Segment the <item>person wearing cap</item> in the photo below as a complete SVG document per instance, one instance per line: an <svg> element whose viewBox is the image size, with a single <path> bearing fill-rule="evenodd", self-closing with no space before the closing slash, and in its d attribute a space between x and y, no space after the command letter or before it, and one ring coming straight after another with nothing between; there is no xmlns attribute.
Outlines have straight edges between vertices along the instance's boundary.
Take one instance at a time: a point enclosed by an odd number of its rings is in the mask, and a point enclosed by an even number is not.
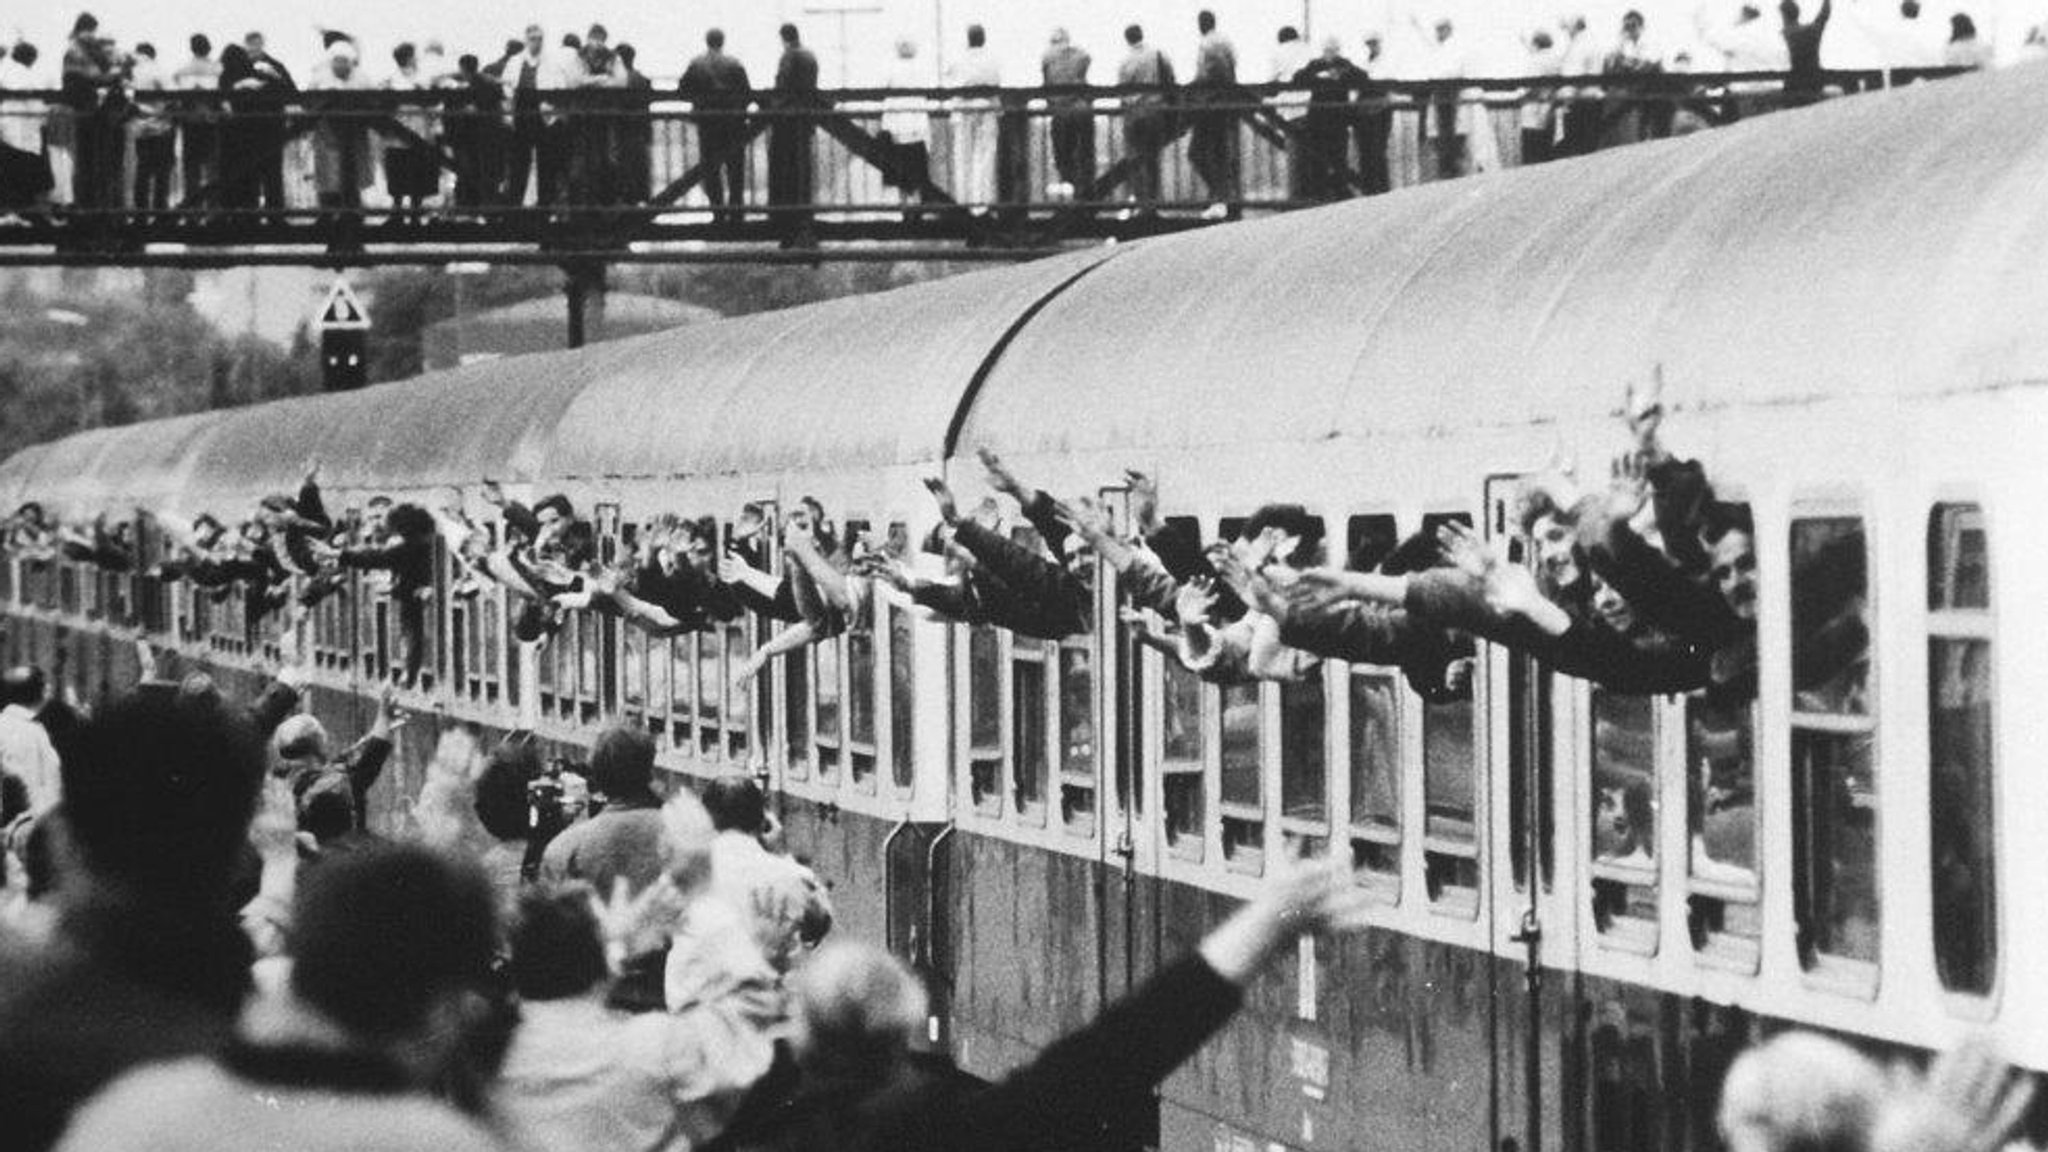
<svg viewBox="0 0 2048 1152"><path fill-rule="evenodd" d="M273 774L284 779L293 794L300 829L311 832L323 846L344 835L364 832L367 827L367 796L394 750L392 735L398 723L392 690L388 685L381 696L375 722L363 738L338 756L330 754L328 733L318 719L308 714L296 714L280 724L272 738L275 759Z"/></svg>
<svg viewBox="0 0 2048 1152"><path fill-rule="evenodd" d="M60 759L49 735L35 717L46 693L46 680L40 668L25 665L8 669L0 678L0 774L19 780L26 789L30 811L43 812L54 806L61 797Z"/></svg>

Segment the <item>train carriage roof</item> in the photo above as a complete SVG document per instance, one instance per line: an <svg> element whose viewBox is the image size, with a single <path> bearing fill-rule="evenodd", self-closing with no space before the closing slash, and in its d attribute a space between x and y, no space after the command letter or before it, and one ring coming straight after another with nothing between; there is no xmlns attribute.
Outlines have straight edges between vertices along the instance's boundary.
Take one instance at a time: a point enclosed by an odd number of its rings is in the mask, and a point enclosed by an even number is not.
<svg viewBox="0 0 2048 1152"><path fill-rule="evenodd" d="M0 462L0 485L65 506L177 495L191 510L290 485L316 455L334 486L403 488L501 478L699 475L916 464L982 441L1025 452L1323 440L1579 417L1611 409L1621 387L1661 363L1678 404L1786 403L1824 395L1907 396L2048 381L2048 331L2037 315L2048 294L2048 140L2027 110L2048 105L2048 64L1827 103L1693 136L1558 163L770 314L700 325L586 349L490 362L364 390L81 434Z"/></svg>
<svg viewBox="0 0 2048 1152"><path fill-rule="evenodd" d="M698 475L914 464L938 460L964 391L990 356L1034 307L1107 258L1101 249L989 272L667 332L628 342L634 352L577 397L559 427L548 471L564 477Z"/></svg>
<svg viewBox="0 0 2048 1152"><path fill-rule="evenodd" d="M1136 246L1049 304L992 371L962 436L1024 451L1280 442L1528 423L1611 410L1623 387L1662 363L1673 400L1688 404L1782 403L1820 395L1907 396L2048 379L2048 211L2048 137L2025 109L2048 104L2048 65L1856 98L1591 157Z"/></svg>

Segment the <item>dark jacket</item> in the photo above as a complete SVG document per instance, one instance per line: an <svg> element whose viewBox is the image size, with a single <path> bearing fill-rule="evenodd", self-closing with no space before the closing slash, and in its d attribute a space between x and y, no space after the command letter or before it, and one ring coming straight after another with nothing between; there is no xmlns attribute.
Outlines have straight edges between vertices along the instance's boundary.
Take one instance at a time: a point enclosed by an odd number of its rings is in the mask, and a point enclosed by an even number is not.
<svg viewBox="0 0 2048 1152"><path fill-rule="evenodd" d="M325 765L302 767L290 773L287 780L295 801L301 803L316 788L345 784L353 799L356 831L364 831L367 826L367 796L389 759L394 746L389 739L379 736L368 736Z"/></svg>
<svg viewBox="0 0 2048 1152"><path fill-rule="evenodd" d="M900 1062L890 1069L853 1069L839 1075L799 1078L793 1092L775 1090L788 1083L786 1065L765 1079L766 1090L751 1096L723 1135L708 1147L766 1152L1016 1152L1096 1146L1112 1119L1138 1104L1172 1070L1192 1055L1239 1008L1243 992L1194 955L1168 966L1086 1026L1047 1047L1035 1060L992 1086L969 1080L938 1058Z"/></svg>
<svg viewBox="0 0 2048 1152"><path fill-rule="evenodd" d="M687 66L678 83L678 92L691 100L698 109L720 111L745 110L752 86L747 71L740 61L722 51L708 51L693 59Z"/></svg>
<svg viewBox="0 0 2048 1152"><path fill-rule="evenodd" d="M103 905L68 908L51 943L37 947L0 933L0 1106L8 1148L29 1152L53 1146L79 1105L120 1074L141 1064L219 1051L230 1039L253 959L248 941L226 912L168 909L156 904Z"/></svg>
<svg viewBox="0 0 2048 1152"><path fill-rule="evenodd" d="M392 535L381 543L342 550L339 556L339 564L344 567L369 570L387 570L393 574L392 597L398 601L410 597L433 585L433 545L431 536L408 536Z"/></svg>
<svg viewBox="0 0 2048 1152"><path fill-rule="evenodd" d="M991 579L983 583L980 599L992 622L1000 619L1012 631L1036 638L1056 640L1089 630L1092 611L1092 591L1065 567L1034 550L1003 537L973 521L962 521L955 530L955 542L968 551Z"/></svg>

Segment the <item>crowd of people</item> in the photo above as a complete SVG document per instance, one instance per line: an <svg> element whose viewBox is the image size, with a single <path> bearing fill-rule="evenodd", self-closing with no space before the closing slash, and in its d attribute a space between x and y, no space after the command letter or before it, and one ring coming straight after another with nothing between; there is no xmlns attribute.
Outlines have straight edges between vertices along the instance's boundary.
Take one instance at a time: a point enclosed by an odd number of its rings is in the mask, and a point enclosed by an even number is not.
<svg viewBox="0 0 2048 1152"><path fill-rule="evenodd" d="M188 58L174 65L151 43L116 46L91 14L79 14L54 74L37 45L18 40L0 63L0 92L61 88L61 100L0 103L0 212L54 203L83 208L286 210L286 155L302 135L318 207L355 210L380 180L395 214L527 205L601 207L649 203L654 176L655 120L646 110L657 89L630 43L614 43L602 23L553 39L537 24L490 50L451 56L439 41L393 44L386 63L368 60L354 35L326 31L321 61L301 83L254 31L218 50L205 33L190 37ZM1590 29L1582 16L1528 32L1519 68L1478 64L1451 18L1413 25L1415 65L1399 72L1439 83L1421 94L1390 84L1385 32L1368 32L1354 53L1335 37L1312 49L1295 26L1278 29L1269 67L1245 63L1211 11L1197 13L1198 45L1185 77L1137 24L1128 26L1114 76L1092 76L1093 57L1063 29L1052 30L1038 70L1048 142L1048 201L1130 198L1142 209L1160 200L1162 153L1185 131L1188 163L1213 216L1229 215L1244 197L1243 123L1269 108L1285 126L1289 198L1318 200L1385 191L1394 113L1412 109L1435 178L1503 166L1491 108L1510 107L1519 124L1521 164L1699 127L1823 95L1822 42L1832 20L1859 20L1898 67L1985 67L1992 52L1964 12L1938 37L1915 0L1901 0L1895 19L1875 20L1859 6L1781 0L1774 17L1744 3L1726 25L1701 17L1676 48L1662 48L1640 12L1627 12L1613 34ZM695 131L700 188L722 220L764 205L798 228L814 199L816 133L835 105L820 89L818 59L788 23L770 84L760 87L714 28L673 87ZM1030 198L1002 158L1023 103L999 92L1008 81L981 25L966 27L963 54L940 75L922 65L915 40L899 40L886 88L964 90L948 100L909 94L847 106L880 114L862 156L912 206L941 194L973 211ZM1644 75L1692 72L1776 73L1781 78L1645 94ZM1098 119L1120 123L1125 186L1112 187L1097 162ZM749 142L766 125L766 197L750 196ZM321 94L373 90L414 94L396 105L351 105ZM1507 92L1455 84L1486 71L1526 76L1528 86ZM933 172L934 122L948 121L947 172ZM1105 106L1082 90L1108 80L1127 92ZM2022 55L2048 55L2048 28L2033 29Z"/></svg>
<svg viewBox="0 0 2048 1152"><path fill-rule="evenodd" d="M415 683L427 653L426 620L436 588L436 535L460 568L446 595L469 599L487 587L502 587L512 605L510 633L521 643L546 644L572 611L601 612L656 637L707 631L751 611L779 628L733 670L744 688L777 658L868 624L876 584L890 588L934 618L1053 640L1093 632L1098 570L1114 581L1125 623L1170 659L1210 683L1301 680L1329 659L1396 667L1426 700L1468 694L1475 636L1530 655L1547 668L1628 696L1695 692L1737 708L1756 696L1756 561L1747 506L1718 499L1702 465L1664 447L1661 377L1625 396L1627 437L1599 485L1583 485L1563 467L1526 477L1517 493L1514 532L1531 551L1525 564L1459 522L1440 523L1401 540L1355 540L1352 556L1330 556L1321 520L1296 503L1261 505L1229 539L1202 541L1188 518L1161 518L1157 478L1128 472L1129 516L1120 524L1095 497L1062 500L1022 480L990 449L979 451L990 488L1022 521L1011 533L995 497L966 509L944 480L929 479L939 521L921 541L840 530L808 495L779 517L772 505L745 504L726 531L715 516L659 515L607 542L564 493L524 504L487 479L477 489L501 527L472 518L459 489L433 510L378 495L342 517L327 510L314 465L296 493L274 493L239 518L159 509L116 522L60 523L38 503L23 504L6 523L6 551L31 563L59 557L106 571L176 579L219 601L240 593L248 636L302 649L307 614L361 571L394 603L402 641L402 687ZM1868 625L1858 617L1803 645L1799 685L1821 693L1867 658ZM137 522L156 545L146 556L136 548Z"/></svg>
<svg viewBox="0 0 2048 1152"><path fill-rule="evenodd" d="M423 786L403 823L371 821L367 801L407 721L388 694L362 739L343 749L301 704L304 675L295 658L247 705L143 643L140 684L86 708L27 667L0 675L0 800L8 804L0 902L0 1124L20 1149L349 1148L894 1149L1074 1147L1142 1098L1234 1015L1250 983L1301 934L1360 930L1371 897L1342 860L1276 862L1258 894L1126 998L995 1085L968 1082L927 1046L929 1008L919 976L874 946L834 939L827 888L791 851L758 782L733 774L664 796L652 739L632 724L599 733L584 765L550 764L523 733L491 747L466 723L443 722ZM1599 495L1574 497L1555 476L1526 485L1517 517L1532 554L1525 566L1453 524L1399 543L1373 564L1326 565L1318 523L1296 505L1262 507L1232 539L1207 545L1160 521L1152 479L1131 473L1132 523L1120 526L1092 499L1061 501L1023 482L993 452L981 454L994 491L1015 501L1035 534L1000 532L989 502L964 510L944 482L930 481L941 519L916 560L896 541L846 540L809 500L775 526L766 508L746 509L722 559L715 525L666 516L640 528L629 563L596 564L592 527L560 496L525 507L484 486L507 528L501 542L449 506L389 505L346 530L325 512L314 468L296 494L268 497L240 525L182 524L153 561L117 526L65 527L32 505L16 514L7 539L17 558L176 568L188 579L232 578L289 621L349 566L388 574L393 598L418 600L432 534L445 533L473 582L497 581L522 600L520 636L541 643L563 611L601 607L661 635L754 609L787 624L740 674L849 626L862 580L887 582L939 617L1056 639L1092 628L1097 572L1118 580L1127 616L1175 659L1210 681L1296 678L1326 657L1398 665L1432 699L1469 690L1469 638L1477 634L1623 692L1754 692L1754 575L1745 522L1657 438L1662 412L1654 386L1628 398L1630 440ZM1851 1047L1796 1032L1768 1041L1734 1063L1719 1108L1732 1149L1992 1149L2023 1115L2032 1091L1980 1045L1964 1045L1922 1077L1890 1078ZM778 526L786 562L771 576L761 549Z"/></svg>

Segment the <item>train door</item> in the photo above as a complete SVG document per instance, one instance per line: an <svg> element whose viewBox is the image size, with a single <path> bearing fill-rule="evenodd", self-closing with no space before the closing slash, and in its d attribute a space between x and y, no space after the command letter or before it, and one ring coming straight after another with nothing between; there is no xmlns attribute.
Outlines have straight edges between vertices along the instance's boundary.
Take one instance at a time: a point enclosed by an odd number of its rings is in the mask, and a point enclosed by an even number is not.
<svg viewBox="0 0 2048 1152"><path fill-rule="evenodd" d="M1483 689L1493 859L1506 862L1487 877L1491 905L1496 1049L1495 1129L1498 1149L1534 1152L1558 1143L1560 1115L1546 1115L1545 1099L1559 1099L1559 1046L1554 1041L1562 1011L1559 961L1574 955L1576 931L1570 887L1559 878L1557 812L1570 776L1558 768L1567 762L1559 738L1571 729L1571 694L1558 690L1553 676L1528 655L1491 643L1480 645L1477 681ZM1482 536L1512 564L1535 565L1535 544L1521 532L1515 511L1519 475L1490 475L1484 489Z"/></svg>
<svg viewBox="0 0 2048 1152"><path fill-rule="evenodd" d="M1149 891L1138 869L1140 854L1150 855L1143 838L1146 824L1144 651L1137 626L1123 620L1115 570L1098 559L1095 575L1094 632L1088 639L1093 667L1098 798L1096 894L1100 999L1105 1006L1126 994L1156 966L1160 931L1157 891ZM1145 1093L1131 1116L1117 1117L1103 1147L1158 1147L1159 1141L1158 1097ZM1125 486L1100 488L1097 495L1119 535L1129 535L1131 493Z"/></svg>
<svg viewBox="0 0 2048 1152"><path fill-rule="evenodd" d="M1095 637L1098 726L1098 745L1101 749L1102 827L1098 838L1102 937L1100 990L1105 1004L1122 995L1144 977L1144 957L1156 939L1142 910L1157 904L1140 900L1137 864L1144 813L1144 727L1143 650L1136 627L1122 619L1115 569L1098 561L1095 589ZM1100 488L1098 496L1120 534L1128 534L1130 509L1129 489L1121 486Z"/></svg>

